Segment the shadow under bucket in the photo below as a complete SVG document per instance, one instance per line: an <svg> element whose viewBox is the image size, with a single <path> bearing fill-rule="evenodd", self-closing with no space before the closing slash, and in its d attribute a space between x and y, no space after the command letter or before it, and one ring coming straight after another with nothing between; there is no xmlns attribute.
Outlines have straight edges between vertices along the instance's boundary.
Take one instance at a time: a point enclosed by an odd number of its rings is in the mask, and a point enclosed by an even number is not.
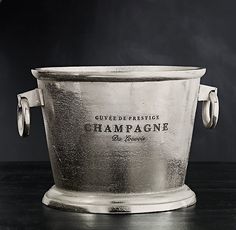
<svg viewBox="0 0 236 230"><path fill-rule="evenodd" d="M219 112L219 106L216 87L200 85L200 78L205 74L205 69L196 67L154 66L101 66L99 67L68 67L40 68L32 70L33 75L37 78L38 88L18 95L18 129L21 136L29 136L30 126L30 107L41 106L43 115L49 153L55 184L43 197L43 203L49 206L78 212L99 213L141 213L171 210L189 206L196 202L195 193L184 184L194 123L197 102L202 101L202 116L205 127L212 128L216 126Z"/></svg>

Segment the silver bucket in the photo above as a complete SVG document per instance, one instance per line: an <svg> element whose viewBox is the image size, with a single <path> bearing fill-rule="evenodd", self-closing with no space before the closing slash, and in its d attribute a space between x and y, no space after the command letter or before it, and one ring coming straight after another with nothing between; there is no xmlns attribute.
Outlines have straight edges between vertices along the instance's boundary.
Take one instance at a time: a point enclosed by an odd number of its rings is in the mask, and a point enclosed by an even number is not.
<svg viewBox="0 0 236 230"><path fill-rule="evenodd" d="M116 67L71 67L41 68L32 70L33 75L37 78L38 88L18 95L18 129L21 136L29 136L30 124L30 107L41 106L43 115L49 153L55 184L44 196L42 202L48 206L81 212L98 213L141 213L171 210L189 206L196 202L195 193L184 184L185 180L197 102L202 101L202 116L205 127L210 128L215 127L218 119L219 107L216 88L200 85L200 78L205 74L205 69L194 67L136 66L118 66Z"/></svg>

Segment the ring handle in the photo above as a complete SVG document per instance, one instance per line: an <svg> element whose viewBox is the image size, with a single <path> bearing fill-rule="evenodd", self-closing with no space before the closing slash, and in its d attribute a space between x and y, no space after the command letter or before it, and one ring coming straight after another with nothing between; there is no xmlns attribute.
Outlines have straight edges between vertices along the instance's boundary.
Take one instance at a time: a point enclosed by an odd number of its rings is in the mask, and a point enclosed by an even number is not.
<svg viewBox="0 0 236 230"><path fill-rule="evenodd" d="M202 117L203 123L205 127L211 129L216 127L218 121L219 111L219 104L218 97L216 93L217 92L211 91L209 94L209 100L205 101L203 101L202 108Z"/></svg>
<svg viewBox="0 0 236 230"><path fill-rule="evenodd" d="M23 137L29 136L30 132L30 110L29 103L27 98L20 98L18 102L17 109L17 121L18 131L20 136Z"/></svg>
<svg viewBox="0 0 236 230"><path fill-rule="evenodd" d="M18 131L20 136L23 137L29 136L30 132L30 107L44 106L44 103L43 94L41 89L36 88L36 89L23 93L17 95L18 100L17 109L17 121Z"/></svg>
<svg viewBox="0 0 236 230"><path fill-rule="evenodd" d="M198 101L202 101L202 117L203 123L205 127L211 129L216 127L218 121L219 113L219 102L217 94L217 88L209 86L204 85L200 85L198 99Z"/></svg>

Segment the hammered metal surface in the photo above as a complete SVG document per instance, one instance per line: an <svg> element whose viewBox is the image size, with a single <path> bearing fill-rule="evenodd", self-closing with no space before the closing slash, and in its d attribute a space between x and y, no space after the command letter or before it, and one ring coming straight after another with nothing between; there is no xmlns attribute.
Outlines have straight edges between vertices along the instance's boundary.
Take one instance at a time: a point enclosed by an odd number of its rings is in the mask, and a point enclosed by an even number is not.
<svg viewBox="0 0 236 230"><path fill-rule="evenodd" d="M185 80L158 81L148 82L83 82L38 80L38 87L43 90L45 104L42 108L50 158L56 186L62 189L83 192L132 193L153 193L180 187L184 184L195 114L200 79Z"/></svg>

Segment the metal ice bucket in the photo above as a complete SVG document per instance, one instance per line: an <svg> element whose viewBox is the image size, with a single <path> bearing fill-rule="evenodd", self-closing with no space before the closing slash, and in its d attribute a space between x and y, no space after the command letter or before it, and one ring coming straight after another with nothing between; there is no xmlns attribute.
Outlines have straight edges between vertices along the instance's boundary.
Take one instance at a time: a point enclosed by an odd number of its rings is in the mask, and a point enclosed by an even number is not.
<svg viewBox="0 0 236 230"><path fill-rule="evenodd" d="M30 107L41 106L43 115L49 153L55 184L44 196L42 202L48 206L81 212L100 213L140 213L171 210L189 206L196 202L195 194L184 184L190 148L197 102L202 100L202 116L205 127L210 128L215 127L218 119L219 107L216 88L200 85L200 78L205 74L205 69L196 67L138 66L116 66L104 67L72 67L40 68L32 70L33 75L37 78L38 88L18 95L18 129L21 136L29 136L30 124Z"/></svg>

